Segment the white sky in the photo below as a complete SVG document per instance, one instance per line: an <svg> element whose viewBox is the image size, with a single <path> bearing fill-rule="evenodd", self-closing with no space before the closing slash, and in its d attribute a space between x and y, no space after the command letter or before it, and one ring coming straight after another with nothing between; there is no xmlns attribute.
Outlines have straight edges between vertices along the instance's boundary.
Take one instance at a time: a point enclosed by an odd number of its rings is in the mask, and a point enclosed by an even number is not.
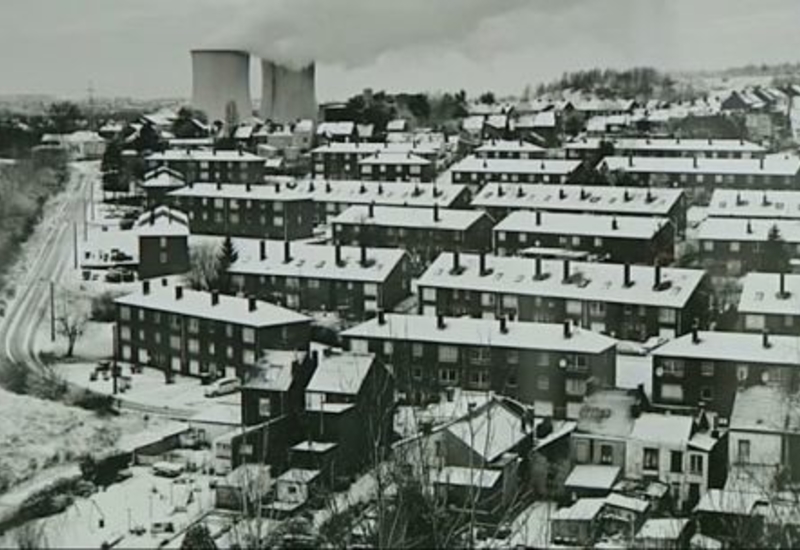
<svg viewBox="0 0 800 550"><path fill-rule="evenodd" d="M471 93L491 89L501 92L520 92L526 84L550 80L565 71L583 68L649 65L669 69L722 68L749 63L800 61L800 3L796 0L319 0L287 0L253 0L0 0L0 93L45 93L70 97L84 96L90 80L99 96L188 97L191 87L189 49L224 41L251 45L260 28L293 29L297 35L290 40L264 40L264 48L279 47L310 56L319 50L327 61L318 66L317 90L320 100L343 98L366 87L399 91L467 89ZM419 6L419 15L404 6ZM254 72L254 92L258 75Z"/></svg>

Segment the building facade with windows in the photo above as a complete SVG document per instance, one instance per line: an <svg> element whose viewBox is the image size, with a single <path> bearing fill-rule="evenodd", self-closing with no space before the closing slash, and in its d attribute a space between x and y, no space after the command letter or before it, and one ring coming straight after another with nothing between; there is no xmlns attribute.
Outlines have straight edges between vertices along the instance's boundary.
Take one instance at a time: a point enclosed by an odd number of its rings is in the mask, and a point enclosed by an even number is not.
<svg viewBox="0 0 800 550"><path fill-rule="evenodd" d="M408 155L428 161L426 172L430 170L435 173L437 160L440 154L440 149L429 143L397 142L376 143L360 142L331 142L312 150L312 177L316 179L333 180L356 180L362 178L362 167L361 162L369 157L373 157L381 153L396 155ZM375 177L381 174L380 164L374 169L369 169L370 174L363 179L384 179ZM388 176L388 167L384 174Z"/></svg>
<svg viewBox="0 0 800 550"><path fill-rule="evenodd" d="M797 335L800 331L800 275L796 274L752 272L742 277L742 289L737 309L739 316L739 328L746 332L756 332L760 333L765 330L776 334Z"/></svg>
<svg viewBox="0 0 800 550"><path fill-rule="evenodd" d="M436 177L435 164L427 159L409 152L405 153L396 153L380 151L359 161L359 173L361 178L387 182L422 182L429 183L434 181Z"/></svg>
<svg viewBox="0 0 800 550"><path fill-rule="evenodd" d="M189 248L188 243L189 231L188 218L184 213L160 206L152 210L145 212L136 220L134 228L138 237L138 276L140 280L184 273L189 270Z"/></svg>
<svg viewBox="0 0 800 550"><path fill-rule="evenodd" d="M709 202L708 216L715 218L779 219L800 220L800 191L789 190L721 189L715 189Z"/></svg>
<svg viewBox="0 0 800 550"><path fill-rule="evenodd" d="M468 156L451 167L453 183L467 185L473 193L477 193L485 185L490 182L511 183L543 183L560 184L569 183L571 177L581 164L579 160L553 159L521 159L479 158L475 156Z"/></svg>
<svg viewBox="0 0 800 550"><path fill-rule="evenodd" d="M624 137L610 139L606 141L613 149L615 155L622 156L647 157L664 157L736 159L760 158L766 156L766 149L762 146L747 140L720 138L700 139L696 138ZM596 138L585 138L564 144L568 158L583 158L590 152L599 152L603 140Z"/></svg>
<svg viewBox="0 0 800 550"><path fill-rule="evenodd" d="M182 174L186 182L214 182L218 181L243 184L245 183L262 184L264 180L265 158L240 150L191 150L170 149L165 151L152 154L145 158L145 165L148 170L154 170L162 166L176 171Z"/></svg>
<svg viewBox="0 0 800 550"><path fill-rule="evenodd" d="M522 140L513 140L491 139L484 142L474 150L474 155L479 158L494 159L528 159L545 158L547 151L545 148L539 146Z"/></svg>

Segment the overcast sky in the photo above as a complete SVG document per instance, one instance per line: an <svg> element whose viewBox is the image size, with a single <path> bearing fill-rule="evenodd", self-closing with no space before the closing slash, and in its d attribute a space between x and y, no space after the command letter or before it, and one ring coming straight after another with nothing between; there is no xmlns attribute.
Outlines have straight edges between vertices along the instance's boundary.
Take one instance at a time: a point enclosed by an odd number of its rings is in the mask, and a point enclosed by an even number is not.
<svg viewBox="0 0 800 550"><path fill-rule="evenodd" d="M83 97L91 80L97 96L188 97L191 89L189 49L211 45L245 47L263 51L274 49L280 57L317 56L324 60L318 67L317 89L320 100L343 98L366 87L394 90L451 90L520 92L526 84L550 80L565 71L583 68L649 65L669 69L722 68L750 63L800 61L800 0L0 0L0 93L45 93L68 97Z"/></svg>

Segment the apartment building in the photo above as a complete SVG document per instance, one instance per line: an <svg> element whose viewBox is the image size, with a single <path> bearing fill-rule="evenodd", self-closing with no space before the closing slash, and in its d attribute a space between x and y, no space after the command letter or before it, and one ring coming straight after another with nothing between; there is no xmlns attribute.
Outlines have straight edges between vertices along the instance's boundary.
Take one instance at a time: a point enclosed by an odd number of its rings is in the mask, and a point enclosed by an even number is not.
<svg viewBox="0 0 800 550"><path fill-rule="evenodd" d="M278 183L261 185L218 183L192 183L167 195L167 200L170 205L187 213L192 233L214 235L276 239L299 239L311 237L314 227L314 205L310 193Z"/></svg>
<svg viewBox="0 0 800 550"><path fill-rule="evenodd" d="M484 185L490 182L513 183L547 183L560 184L569 183L573 174L582 163L577 160L555 159L521 159L479 158L475 156L468 156L451 167L453 183L467 185L473 193L477 193Z"/></svg>
<svg viewBox="0 0 800 550"><path fill-rule="evenodd" d="M603 260L617 263L652 264L659 263L663 265L671 263L674 257L675 231L668 219L655 217L588 215L556 212L528 211L519 210L510 214L493 228L495 253L501 256L515 255L529 248L556 248L583 251Z"/></svg>
<svg viewBox="0 0 800 550"><path fill-rule="evenodd" d="M145 204L147 208L154 208L165 203L166 194L187 185L182 173L164 166L162 166L146 173L140 186L143 190L145 194Z"/></svg>
<svg viewBox="0 0 800 550"><path fill-rule="evenodd" d="M695 319L704 320L707 313L708 293L705 272L701 270L634 265L594 263L477 255L442 253L418 280L419 311L427 315L442 314L446 315L480 317L512 314L521 321L560 322L571 318L576 325L623 339L644 340L652 336L674 337L689 331Z"/></svg>
<svg viewBox="0 0 800 550"><path fill-rule="evenodd" d="M709 202L708 213L710 217L761 219L775 219L800 220L800 191L743 189L739 190L729 189L715 189Z"/></svg>
<svg viewBox="0 0 800 550"><path fill-rule="evenodd" d="M186 273L189 269L189 248L188 244L189 230L189 222L187 216L182 212L170 209L164 206L160 206L154 209L145 212L135 221L134 228L138 238L138 278L142 280L151 278Z"/></svg>
<svg viewBox="0 0 800 550"><path fill-rule="evenodd" d="M604 185L591 185L571 186L547 184L539 184L534 186L519 184L487 183L471 201L471 207L486 211L494 219L500 221L512 212L519 210L536 210L577 214L599 214L612 216L667 217L681 235L686 227L686 201L684 191L680 189L656 188L615 187Z"/></svg>
<svg viewBox="0 0 800 550"><path fill-rule="evenodd" d="M360 162L367 158L382 153L397 155L409 155L430 161L429 169L436 173L436 163L440 154L440 149L431 143L397 142L376 143L362 142L337 142L333 141L311 150L312 160L312 178L330 180L356 180L362 178L362 167ZM375 170L369 169L373 173L363 179L376 179L376 175L380 174L380 163Z"/></svg>
<svg viewBox="0 0 800 550"><path fill-rule="evenodd" d="M435 163L411 152L401 153L380 151L359 161L359 174L361 179L365 179L388 182L422 182L429 183L434 181L436 177Z"/></svg>
<svg viewBox="0 0 800 550"><path fill-rule="evenodd" d="M739 316L739 328L746 332L762 332L767 329L770 333L793 335L800 333L800 275L795 274L752 272L742 278L742 289L737 309Z"/></svg>
<svg viewBox="0 0 800 550"><path fill-rule="evenodd" d="M606 336L573 326L569 321L561 324L510 321L504 317L498 320L379 313L377 317L343 332L342 336L352 351L376 353L395 373L398 389L415 403L424 403L448 388L495 392L535 405L538 415L576 416L578 406L590 385L597 387L614 385L616 370L616 341Z"/></svg>
<svg viewBox="0 0 800 550"><path fill-rule="evenodd" d="M766 156L766 149L762 146L747 140L723 138L715 138L701 139L697 138L647 137L619 137L605 140L612 148L615 156L653 157L706 158L737 159L760 158ZM585 158L588 154L598 153L604 140L597 138L584 138L564 144L564 148L567 154L567 158Z"/></svg>
<svg viewBox="0 0 800 550"><path fill-rule="evenodd" d="M243 292L280 304L295 310L336 312L346 318L362 319L381 309L392 309L410 294L410 272L406 253L398 249L355 247L335 245L299 244L288 242L260 241L258 257L241 258L229 269L232 284Z"/></svg>
<svg viewBox="0 0 800 550"><path fill-rule="evenodd" d="M165 151L152 154L145 158L145 165L148 171L164 166L182 174L186 182L209 181L214 182L218 181L245 184L243 183L259 184L263 183L265 162L265 158L240 150L232 150L170 149Z"/></svg>
<svg viewBox="0 0 800 550"><path fill-rule="evenodd" d="M474 150L474 155L479 158L494 159L528 159L545 158L547 151L545 148L522 140L513 140L491 139L484 142Z"/></svg>
<svg viewBox="0 0 800 550"><path fill-rule="evenodd" d="M310 338L310 317L252 298L222 296L215 292L194 291L178 286L168 286L165 278L161 283L143 280L141 290L115 299L115 356L117 360L136 366L151 366L163 370L169 381L171 373L210 378L236 375L242 377L246 369L255 366L263 349L307 350Z"/></svg>

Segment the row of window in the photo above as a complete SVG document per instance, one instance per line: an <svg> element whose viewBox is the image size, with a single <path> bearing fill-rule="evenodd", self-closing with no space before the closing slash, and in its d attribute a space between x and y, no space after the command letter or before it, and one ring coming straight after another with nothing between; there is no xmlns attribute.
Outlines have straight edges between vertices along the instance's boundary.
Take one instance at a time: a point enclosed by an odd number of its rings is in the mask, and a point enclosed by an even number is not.
<svg viewBox="0 0 800 550"><path fill-rule="evenodd" d="M501 173L494 173L486 174L474 172L462 172L454 171L452 177L454 183L461 183L487 181L491 181L532 183L566 183L568 176L553 174L533 174Z"/></svg>
<svg viewBox="0 0 800 550"><path fill-rule="evenodd" d="M711 183L722 185L746 184L751 185L758 183L761 185L766 185L771 184L775 185L792 186L796 180L794 176L749 175L713 174L691 174L683 173L677 176L677 180L681 183L694 183L698 184ZM635 172L631 174L635 182L650 178L653 183L668 183L675 180L675 174L651 173L641 173Z"/></svg>
<svg viewBox="0 0 800 550"><path fill-rule="evenodd" d="M240 215L237 213L230 213L227 219L227 223L234 225L242 223ZM213 218L213 223L222 224L226 223L225 215L221 212L215 212ZM274 216L270 219L272 220L272 225L278 227L283 226L284 222L283 216ZM206 211L202 211L200 217L203 222L209 222L209 213ZM262 227L267 224L267 220L266 216L262 215L259 218L259 223ZM195 221L197 217L194 211L189 211L189 217L190 221ZM253 223L251 219L249 223Z"/></svg>
<svg viewBox="0 0 800 550"><path fill-rule="evenodd" d="M182 319L186 320L187 331L191 334L199 333L202 327L204 332L218 334L224 331L226 338L234 338L236 325L229 323L223 323L216 321L210 321L189 317L185 317L175 314L162 313L157 311L151 311L141 308L132 309L127 306L120 306L119 310L120 322L130 322L134 317L140 322L149 321L157 325L168 319L170 329L181 329ZM255 329L251 327L241 327L241 342L246 343L255 343ZM120 332L130 330L126 325L121 324Z"/></svg>
<svg viewBox="0 0 800 550"><path fill-rule="evenodd" d="M231 210L238 210L240 205L246 209L258 208L262 210L266 210L271 209L277 212L282 212L284 209L284 201L272 201L245 199L246 200L205 197L198 198L190 197L173 197L175 205L179 207L183 205L189 208L196 208L198 203L204 207L212 206L217 209L222 209L227 208Z"/></svg>
<svg viewBox="0 0 800 550"><path fill-rule="evenodd" d="M702 240L702 247L704 252L713 252L716 250L724 251L726 243L721 241L707 240ZM742 249L742 243L738 241L727 241L727 251L734 253L740 252ZM761 250L762 242L749 242L752 246L752 252L758 252ZM792 247L793 245L797 252L800 253L800 244L793 244L789 243L785 246Z"/></svg>
<svg viewBox="0 0 800 550"><path fill-rule="evenodd" d="M182 361L179 348L171 348L177 353L165 357L166 365L154 365L152 356L147 349L142 347L137 347L134 355L134 347L124 343L121 347L121 360L127 362L158 367L163 368L169 365L173 372L177 372L181 371ZM201 361L196 358L187 358L187 363L190 374L199 374L216 373L218 368L225 369L226 365L218 363L214 361ZM242 357L242 364L248 366L254 366L256 363L256 355L254 350L243 350ZM233 355L230 349L227 356L229 360L233 360Z"/></svg>
<svg viewBox="0 0 800 550"><path fill-rule="evenodd" d="M661 452L659 448L643 448L643 469L646 471L660 471ZM670 462L669 471L672 473L684 473L684 453L681 451L669 451ZM703 455L692 453L689 456L689 473L695 475L702 475L704 468L704 459Z"/></svg>

